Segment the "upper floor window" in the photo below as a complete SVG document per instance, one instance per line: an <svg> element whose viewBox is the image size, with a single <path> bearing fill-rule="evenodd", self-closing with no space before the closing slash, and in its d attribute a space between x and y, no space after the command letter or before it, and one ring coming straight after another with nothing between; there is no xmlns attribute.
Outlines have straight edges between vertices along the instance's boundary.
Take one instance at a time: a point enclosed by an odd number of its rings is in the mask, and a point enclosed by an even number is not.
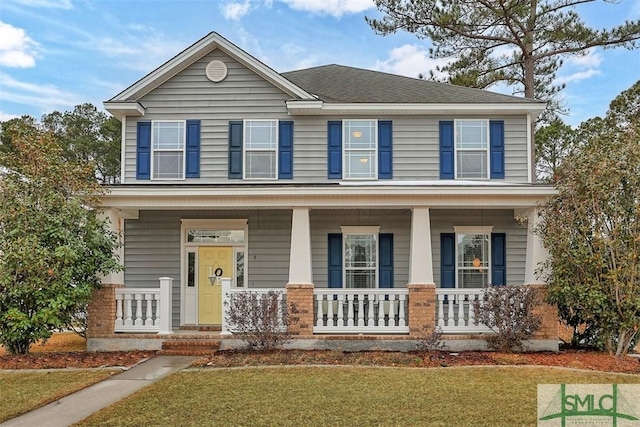
<svg viewBox="0 0 640 427"><path fill-rule="evenodd" d="M229 138L228 179L293 179L293 121L270 119L254 120L248 119L246 120L233 120L229 122Z"/></svg>
<svg viewBox="0 0 640 427"><path fill-rule="evenodd" d="M278 120L244 120L244 168L245 173L244 178L251 179L276 179L278 168Z"/></svg>
<svg viewBox="0 0 640 427"><path fill-rule="evenodd" d="M489 178L488 174L489 168L489 130L488 121L484 120L456 120L455 125L456 172L456 178L461 179L466 179Z"/></svg>
<svg viewBox="0 0 640 427"><path fill-rule="evenodd" d="M504 120L476 120L444 120L439 122L440 179L505 179L505 131Z"/></svg>
<svg viewBox="0 0 640 427"><path fill-rule="evenodd" d="M185 145L185 121L154 121L152 128L152 179L184 179Z"/></svg>
<svg viewBox="0 0 640 427"><path fill-rule="evenodd" d="M343 177L346 179L377 179L378 166L377 157L378 143L377 120L343 120L344 160L344 166Z"/></svg>

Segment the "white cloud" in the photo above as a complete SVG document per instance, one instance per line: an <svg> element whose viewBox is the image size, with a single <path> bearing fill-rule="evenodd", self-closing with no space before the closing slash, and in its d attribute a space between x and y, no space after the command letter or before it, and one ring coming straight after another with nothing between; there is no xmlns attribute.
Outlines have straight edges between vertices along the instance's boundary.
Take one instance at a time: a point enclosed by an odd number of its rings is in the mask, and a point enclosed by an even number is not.
<svg viewBox="0 0 640 427"><path fill-rule="evenodd" d="M14 0L14 2L20 5L32 7L49 8L64 9L68 10L73 9L73 5L72 0Z"/></svg>
<svg viewBox="0 0 640 427"><path fill-rule="evenodd" d="M248 0L241 3L237 2L233 2L222 5L220 7L223 17L228 20L232 20L237 21L239 20L250 12L250 4Z"/></svg>
<svg viewBox="0 0 640 427"><path fill-rule="evenodd" d="M330 15L338 18L346 14L355 14L375 7L373 0L281 0L294 10L305 11L313 14Z"/></svg>
<svg viewBox="0 0 640 427"><path fill-rule="evenodd" d="M35 66L36 47L39 45L26 34L25 30L0 21L0 66L19 68L29 68Z"/></svg>
<svg viewBox="0 0 640 427"><path fill-rule="evenodd" d="M0 111L0 122L8 121L9 120L14 118L18 118L19 116L12 114L6 113L2 111Z"/></svg>
<svg viewBox="0 0 640 427"><path fill-rule="evenodd" d="M601 55L594 49L590 49L585 55L570 56L566 61L566 65L572 65L578 67L588 67L586 68L596 67L600 66L603 60Z"/></svg>
<svg viewBox="0 0 640 427"><path fill-rule="evenodd" d="M591 69L587 69L589 70L579 71L575 72L566 76L557 77L556 82L559 84L564 84L573 82L587 79L597 75L601 75L601 70Z"/></svg>
<svg viewBox="0 0 640 427"><path fill-rule="evenodd" d="M559 84L566 84L588 79L594 76L601 75L602 73L599 69L602 63L603 59L601 55L593 49L590 49L586 55L581 55L569 57L564 63L568 74L559 76L556 81Z"/></svg>
<svg viewBox="0 0 640 427"><path fill-rule="evenodd" d="M445 73L436 72L436 67L445 65L450 61L446 59L433 59L429 57L427 50L413 44L405 44L390 51L387 59L382 61L377 60L373 68L376 70L417 78L419 74L428 76L430 71L434 72L436 77L440 79L448 77Z"/></svg>
<svg viewBox="0 0 640 427"><path fill-rule="evenodd" d="M0 97L5 101L28 106L30 109L35 108L42 112L48 112L57 109L63 109L72 107L83 102L82 96L61 90L53 85L45 84L37 84L20 81L5 73L0 72L0 88L2 88Z"/></svg>

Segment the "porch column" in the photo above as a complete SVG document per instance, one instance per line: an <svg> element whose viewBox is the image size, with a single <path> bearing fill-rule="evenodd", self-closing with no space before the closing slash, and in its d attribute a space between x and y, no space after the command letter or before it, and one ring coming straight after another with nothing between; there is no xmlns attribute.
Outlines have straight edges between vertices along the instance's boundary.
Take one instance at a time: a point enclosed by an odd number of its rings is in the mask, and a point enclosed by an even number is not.
<svg viewBox="0 0 640 427"><path fill-rule="evenodd" d="M430 217L429 208L423 207L417 207L412 209L412 217L410 250L409 284L434 284L433 271L433 261L431 243Z"/></svg>
<svg viewBox="0 0 640 427"><path fill-rule="evenodd" d="M118 261L120 264L124 264L124 248L123 244L124 236L124 219L121 213L118 209L110 208L112 209L107 209L99 216L103 219L108 219L109 221L108 226L110 230L118 235L118 239L120 246L114 250L114 254L118 257ZM123 286L124 284L124 271L119 271L117 272L111 273L102 277L102 284L116 285Z"/></svg>
<svg viewBox="0 0 640 427"><path fill-rule="evenodd" d="M526 261L525 268L525 284L541 284L545 282L535 273L540 264L544 262L548 257L548 251L544 246L542 240L534 231L540 221L537 209L532 208L527 211L527 223L528 227L527 236Z"/></svg>
<svg viewBox="0 0 640 427"><path fill-rule="evenodd" d="M291 242L289 274L289 279L288 284L313 284L312 275L311 242L310 231L309 208L303 207L293 207L291 234Z"/></svg>

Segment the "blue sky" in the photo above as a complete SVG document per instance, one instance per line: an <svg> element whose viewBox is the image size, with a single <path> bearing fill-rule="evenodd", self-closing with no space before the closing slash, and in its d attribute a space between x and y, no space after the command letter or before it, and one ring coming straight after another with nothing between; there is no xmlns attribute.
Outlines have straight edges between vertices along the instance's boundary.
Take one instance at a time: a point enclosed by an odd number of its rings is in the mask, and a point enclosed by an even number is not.
<svg viewBox="0 0 640 427"><path fill-rule="evenodd" d="M420 73L426 74L435 64L428 56L429 43L405 32L384 37L376 35L364 20L365 16L379 16L371 0L98 0L0 0L0 121L25 114L39 118L47 112L71 110L77 104L89 102L102 108L102 101L107 100L211 31L217 32L279 72L333 63L400 74L415 77ZM562 96L571 114L564 120L573 125L606 112L609 103L614 97L640 79L640 51L597 49L583 57L567 59L557 78L568 85ZM614 5L601 0L576 9L588 24L598 28L614 26L628 20L640 19L640 0L620 0ZM510 94L505 87L492 89Z"/></svg>

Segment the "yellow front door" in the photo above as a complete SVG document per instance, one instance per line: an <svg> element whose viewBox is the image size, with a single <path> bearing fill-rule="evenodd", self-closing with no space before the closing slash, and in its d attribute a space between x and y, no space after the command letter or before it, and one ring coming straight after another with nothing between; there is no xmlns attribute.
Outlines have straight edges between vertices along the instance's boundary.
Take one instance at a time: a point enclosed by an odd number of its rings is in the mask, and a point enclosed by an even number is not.
<svg viewBox="0 0 640 427"><path fill-rule="evenodd" d="M209 325L213 324L217 325L222 323L222 288L219 280L216 284L212 285L209 276L213 275L223 278L229 278L233 279L234 274L233 269L233 247L198 247L198 323L201 325Z"/></svg>

